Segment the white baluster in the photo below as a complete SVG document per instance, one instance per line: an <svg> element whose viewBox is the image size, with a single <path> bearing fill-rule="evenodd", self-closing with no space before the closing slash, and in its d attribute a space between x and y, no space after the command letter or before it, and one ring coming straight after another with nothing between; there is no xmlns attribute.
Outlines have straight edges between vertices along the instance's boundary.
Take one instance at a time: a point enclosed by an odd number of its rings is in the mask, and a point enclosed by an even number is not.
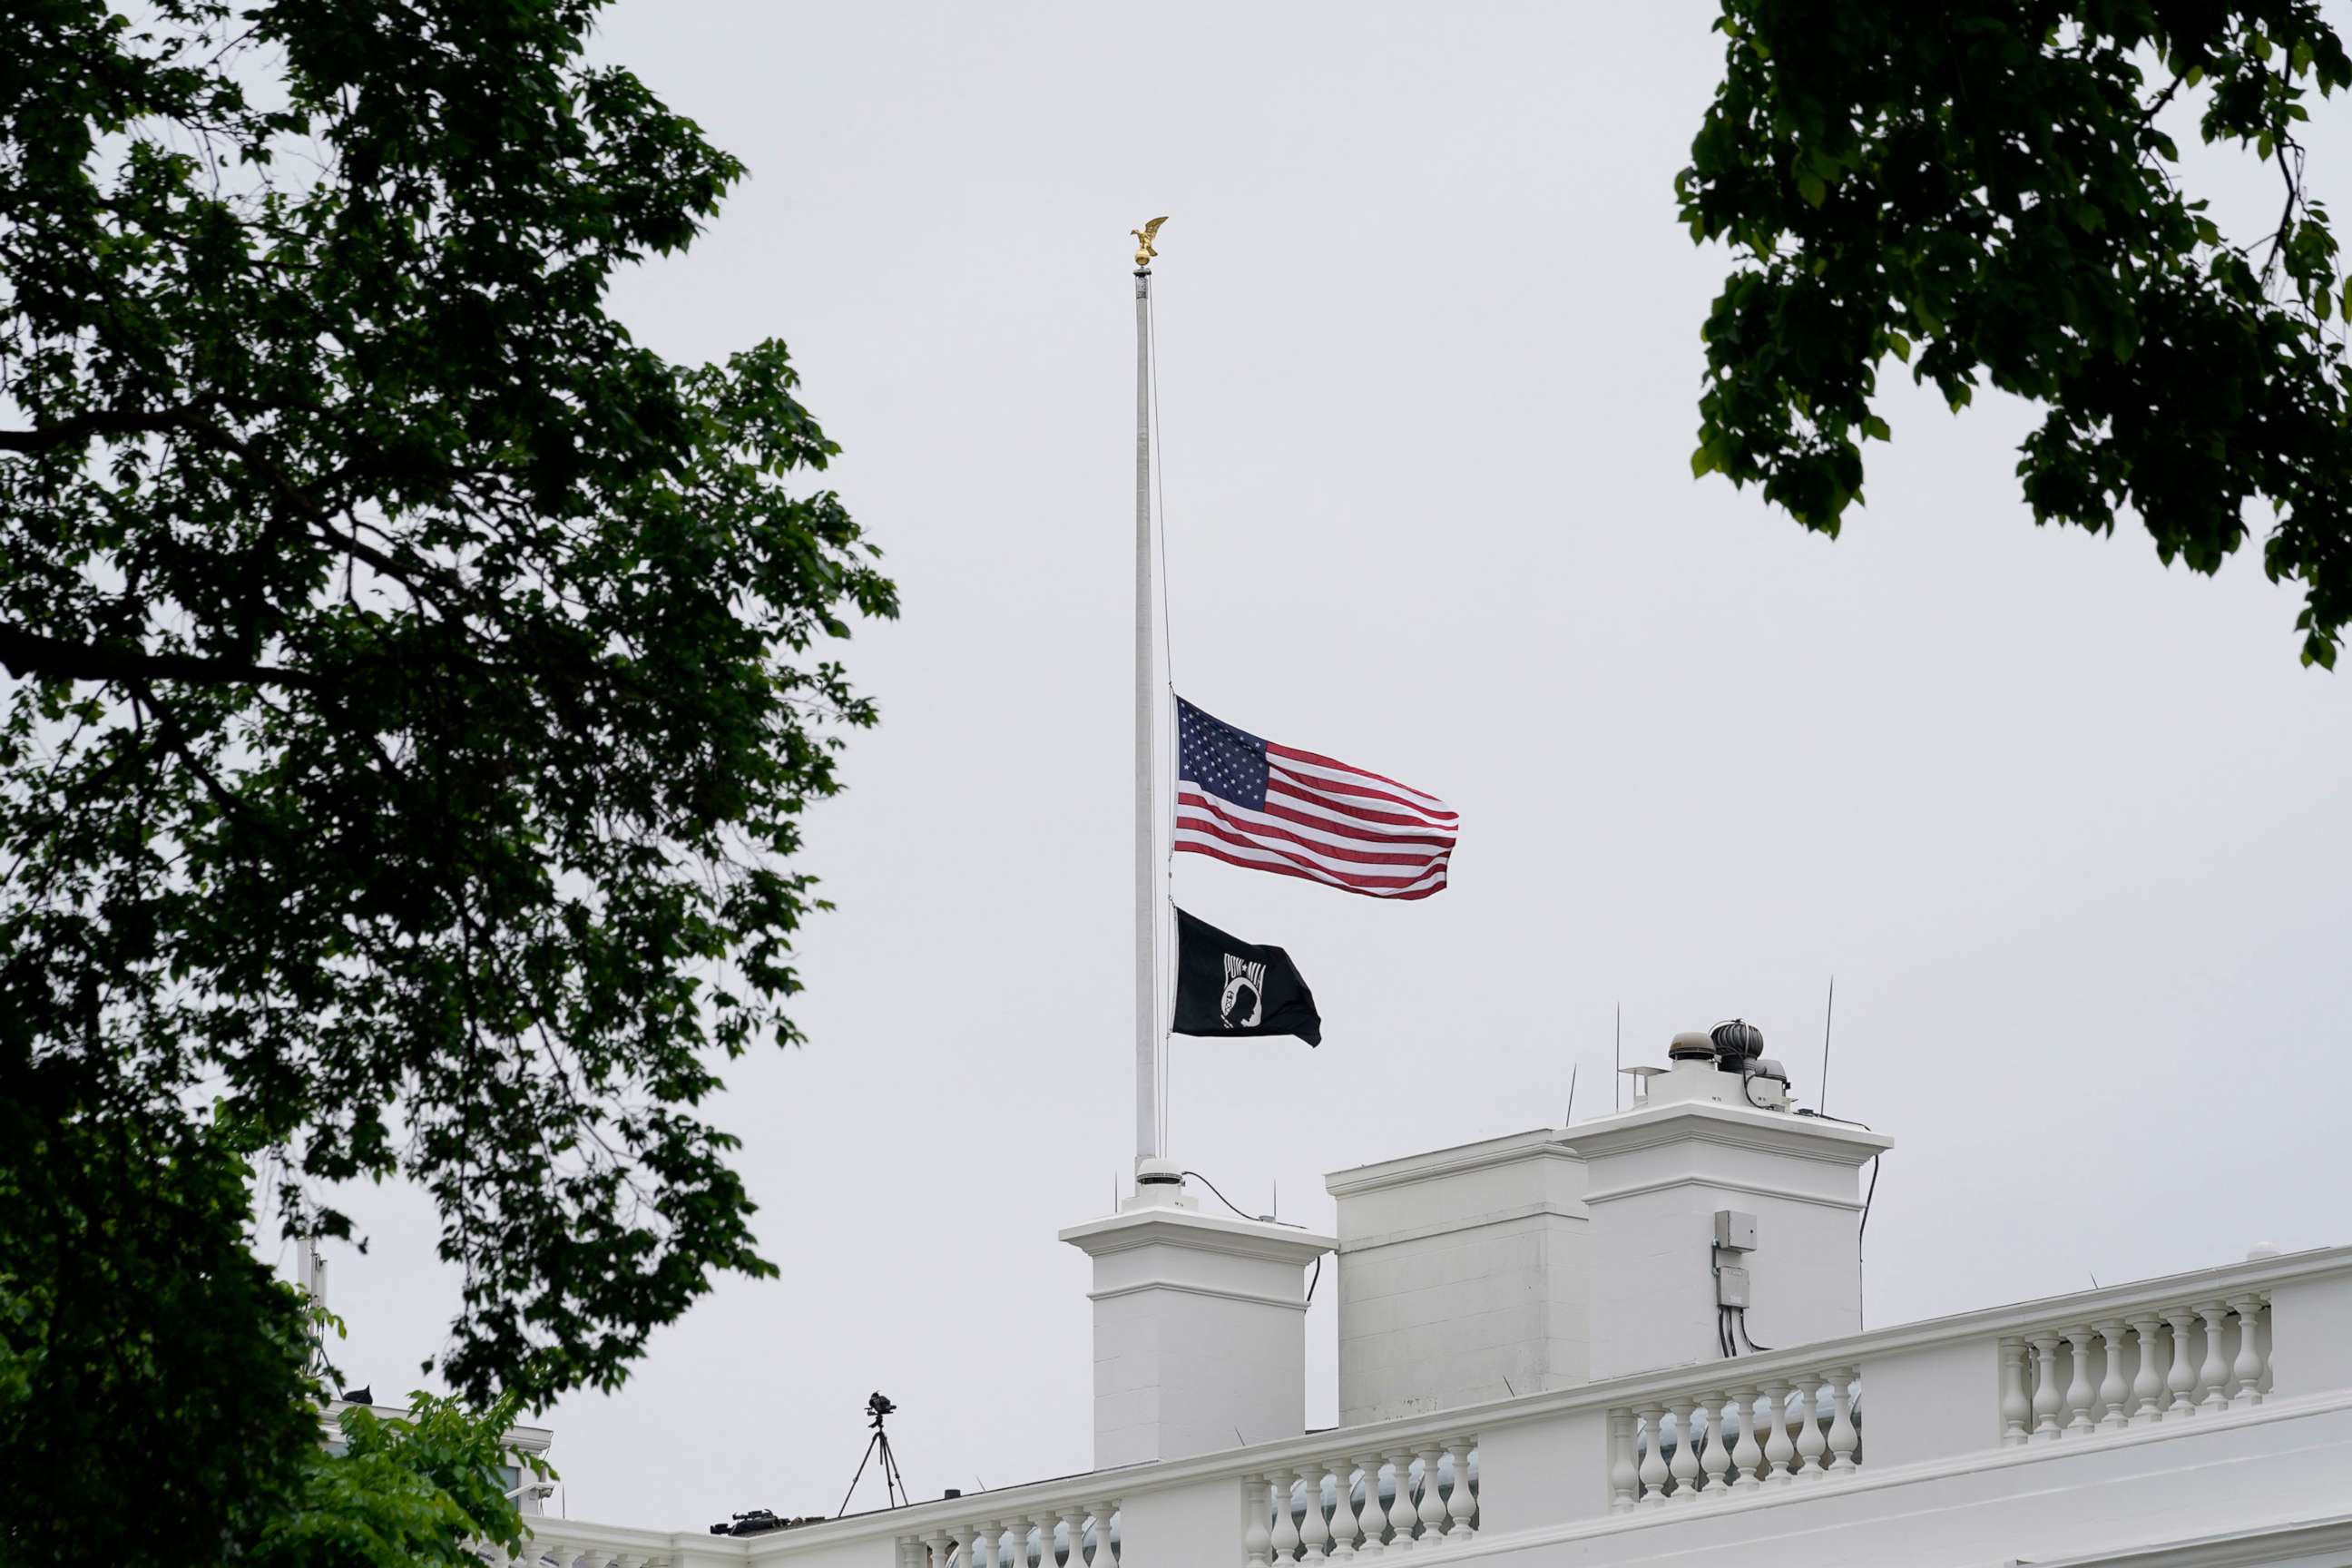
<svg viewBox="0 0 2352 1568"><path fill-rule="evenodd" d="M1295 1560L1301 1538L1294 1512L1293 1479L1290 1472L1278 1470L1268 1474L1267 1480L1272 1492L1274 1512L1271 1543L1275 1560L1277 1563L1287 1563Z"/></svg>
<svg viewBox="0 0 2352 1568"><path fill-rule="evenodd" d="M1639 1474L1642 1489L1638 1505L1645 1509L1664 1504L1669 1473L1664 1452L1663 1437L1664 1406L1654 1404L1642 1408L1639 1414L1646 1431L1647 1446L1641 1461Z"/></svg>
<svg viewBox="0 0 2352 1568"><path fill-rule="evenodd" d="M2161 1368L2161 1319L2153 1312L2145 1312L2130 1321L2136 1338L2137 1363L2132 1386L2135 1407L2130 1420L2135 1426L2155 1424L2160 1421L2165 1390Z"/></svg>
<svg viewBox="0 0 2352 1568"><path fill-rule="evenodd" d="M2231 1403L2231 1408L2249 1408L2260 1403L2263 1365L2259 1348L2259 1322L2263 1299L2259 1293L2231 1298L2230 1304L2237 1313L2239 1343L2232 1367Z"/></svg>
<svg viewBox="0 0 2352 1568"><path fill-rule="evenodd" d="M2126 1406L2132 1390L2123 1375L2125 1321L2112 1318L2094 1324L2102 1341L2103 1373L2097 1394L2103 1408L2097 1429L2102 1432L2122 1431L2130 1424Z"/></svg>
<svg viewBox="0 0 2352 1568"><path fill-rule="evenodd" d="M2191 1337L2195 1320L2193 1310L2184 1306L2165 1309L2162 1314L2170 1331L2171 1353L2167 1383L2170 1399L2165 1413L2166 1419L2184 1419L2195 1415L2196 1363Z"/></svg>
<svg viewBox="0 0 2352 1568"><path fill-rule="evenodd" d="M1328 1561L1327 1547L1330 1538L1322 1510L1321 1499L1323 1472L1319 1466L1300 1468L1296 1473L1304 1494L1305 1511L1300 1528L1300 1537L1303 1549L1302 1563L1321 1565Z"/></svg>
<svg viewBox="0 0 2352 1568"><path fill-rule="evenodd" d="M1086 1519L1086 1508L1082 1504L1067 1506L1060 1511L1066 1541L1066 1552L1063 1568L1084 1568L1083 1541Z"/></svg>
<svg viewBox="0 0 2352 1568"><path fill-rule="evenodd" d="M994 1538L998 1532L995 1527L976 1522L968 1528L966 1543L961 1568L992 1568Z"/></svg>
<svg viewBox="0 0 2352 1568"><path fill-rule="evenodd" d="M1832 1413L1828 1436L1828 1447L1832 1458L1828 1468L1832 1475L1854 1471L1858 1467L1859 1431L1852 1420L1851 1403L1853 1385L1858 1379L1858 1369L1842 1368L1829 1372Z"/></svg>
<svg viewBox="0 0 2352 1568"><path fill-rule="evenodd" d="M926 1539L930 1568L948 1568L951 1539L944 1529L935 1529Z"/></svg>
<svg viewBox="0 0 2352 1568"><path fill-rule="evenodd" d="M1635 1464L1634 1415L1631 1411L1620 1409L1610 1414L1611 1468L1610 1472L1611 1512L1631 1511L1635 1505L1640 1485L1639 1473Z"/></svg>
<svg viewBox="0 0 2352 1568"><path fill-rule="evenodd" d="M1685 1504L1696 1501L1699 1468L1696 1450L1695 1416L1698 1403L1694 1399L1681 1396L1671 1404L1675 1424L1675 1449L1669 1467L1674 1484L1673 1500Z"/></svg>
<svg viewBox="0 0 2352 1568"><path fill-rule="evenodd" d="M1797 1380L1798 1408L1802 1420L1796 1446L1801 1463L1798 1479L1809 1481L1821 1480L1827 1474L1822 1463L1827 1444L1819 1422L1819 1390L1825 1379L1820 1374L1805 1373Z"/></svg>
<svg viewBox="0 0 2352 1568"><path fill-rule="evenodd" d="M1098 1504L1097 1520L1097 1543L1094 1568L1103 1568L1106 1563L1115 1564L1122 1562L1124 1546L1119 1529L1120 1505L1117 1500L1106 1500Z"/></svg>
<svg viewBox="0 0 2352 1568"><path fill-rule="evenodd" d="M2217 1414L2228 1409L2230 1403L2227 1386L2231 1373L2230 1362L2223 1354L2223 1333L2228 1319L2228 1308L2223 1301L2199 1303L2195 1310L2204 1324L2205 1355L2199 1371L2197 1392L2200 1412Z"/></svg>
<svg viewBox="0 0 2352 1568"><path fill-rule="evenodd" d="M1412 1451L1400 1449L1388 1455L1394 1475L1394 1491L1388 1515L1391 1536L1387 1549L1391 1553L1408 1554L1416 1549L1415 1532L1418 1521L1418 1513L1412 1492Z"/></svg>
<svg viewBox="0 0 2352 1568"><path fill-rule="evenodd" d="M2036 1355L2036 1373L2032 1403L2035 1422L2032 1436L2035 1441L2054 1441L2062 1435L2057 1416L2061 1406L2060 1388L2056 1372L2056 1351L2060 1341L2057 1335L2045 1332L2032 1336L2031 1341Z"/></svg>
<svg viewBox="0 0 2352 1568"><path fill-rule="evenodd" d="M1728 1493L1731 1460L1727 1436L1731 1415L1730 1395L1725 1391L1709 1392L1705 1403L1709 1414L1706 1447L1701 1462L1705 1476L1700 1490L1703 1497L1718 1498Z"/></svg>
<svg viewBox="0 0 2352 1568"><path fill-rule="evenodd" d="M1271 1562L1271 1541L1272 1486L1259 1478L1246 1478L1244 1483L1246 1524L1244 1536L1246 1568L1269 1568Z"/></svg>
<svg viewBox="0 0 2352 1568"><path fill-rule="evenodd" d="M2025 1344L2021 1337L2011 1336L2001 1338L1999 1346L2002 1447L2022 1446L2026 1443L2032 1410L2025 1390L2027 1378Z"/></svg>
<svg viewBox="0 0 2352 1568"><path fill-rule="evenodd" d="M1351 1499L1352 1463L1348 1458L1342 1457L1331 1461L1328 1468L1334 1473L1335 1500L1329 1525L1333 1542L1330 1556L1333 1561L1349 1561L1356 1555L1356 1544L1360 1532L1356 1508Z"/></svg>
<svg viewBox="0 0 2352 1568"><path fill-rule="evenodd" d="M1476 1442L1475 1436L1465 1435L1450 1440L1453 1475L1452 1492L1446 1502L1450 1524L1446 1540L1457 1543L1466 1542L1475 1536L1478 1513L1477 1500L1473 1491L1470 1458Z"/></svg>
<svg viewBox="0 0 2352 1568"><path fill-rule="evenodd" d="M2070 1437L2086 1436L2095 1430L2095 1404L2096 1390L2089 1378L2091 1330L2086 1326L2075 1326L2063 1331L2070 1348L2070 1378L2063 1395L2067 1417L2065 1435Z"/></svg>
<svg viewBox="0 0 2352 1568"><path fill-rule="evenodd" d="M1756 1402L1760 1391L1753 1384L1734 1391L1734 1400L1739 1413L1739 1431L1732 1450L1734 1490L1759 1486L1759 1470L1764 1460L1763 1451L1757 1438Z"/></svg>
<svg viewBox="0 0 2352 1568"><path fill-rule="evenodd" d="M1787 1430L1787 1398L1791 1387L1787 1382L1775 1381L1763 1384L1768 1426L1764 1452L1769 1471L1763 1479L1769 1486L1792 1483L1795 1450Z"/></svg>
<svg viewBox="0 0 2352 1568"><path fill-rule="evenodd" d="M1440 1463L1444 1450L1440 1444L1433 1441L1422 1448L1423 1480L1418 1512L1421 1528L1420 1542L1427 1547L1442 1542L1450 1521L1445 1503L1440 1489Z"/></svg>
<svg viewBox="0 0 2352 1568"><path fill-rule="evenodd" d="M1387 1527L1386 1514L1380 1499L1382 1458L1377 1453L1363 1458L1359 1461L1363 1476L1363 1497L1360 1505L1360 1521L1363 1539L1358 1549L1358 1558L1379 1558L1383 1552L1383 1536Z"/></svg>

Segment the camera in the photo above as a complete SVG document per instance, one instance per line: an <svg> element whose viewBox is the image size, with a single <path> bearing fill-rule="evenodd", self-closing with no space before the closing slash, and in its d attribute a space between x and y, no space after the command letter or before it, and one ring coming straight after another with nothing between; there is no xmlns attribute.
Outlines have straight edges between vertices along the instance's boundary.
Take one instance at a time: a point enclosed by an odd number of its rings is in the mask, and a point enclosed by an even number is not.
<svg viewBox="0 0 2352 1568"><path fill-rule="evenodd" d="M878 1431L886 1416L896 1411L896 1404L880 1392L876 1390L870 1396L865 1407L869 1416L869 1424Z"/></svg>

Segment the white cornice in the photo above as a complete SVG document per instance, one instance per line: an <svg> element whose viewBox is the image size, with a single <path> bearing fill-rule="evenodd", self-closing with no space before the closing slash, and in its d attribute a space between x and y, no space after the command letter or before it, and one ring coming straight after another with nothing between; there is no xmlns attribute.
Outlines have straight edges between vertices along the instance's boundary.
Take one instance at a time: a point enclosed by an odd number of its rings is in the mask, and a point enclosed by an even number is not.
<svg viewBox="0 0 2352 1568"><path fill-rule="evenodd" d="M1531 1158L1580 1159L1576 1152L1564 1145L1559 1129L1541 1128L1468 1144L1433 1151L1328 1173L1325 1180L1327 1192L1336 1199L1432 1178L1486 1169Z"/></svg>
<svg viewBox="0 0 2352 1568"><path fill-rule="evenodd" d="M1790 1113L1741 1109L1703 1101L1684 1101L1659 1108L1632 1111L1573 1127L1559 1138L1563 1148L1586 1160L1697 1139L1726 1145L1853 1166L1893 1146L1895 1139L1857 1126Z"/></svg>
<svg viewBox="0 0 2352 1568"><path fill-rule="evenodd" d="M1320 1256L1337 1250L1337 1238L1300 1228L1261 1221L1247 1221L1171 1208L1154 1207L1134 1210L1067 1227L1058 1233L1059 1238L1093 1257L1152 1246L1166 1246L1276 1262L1292 1262L1303 1267Z"/></svg>

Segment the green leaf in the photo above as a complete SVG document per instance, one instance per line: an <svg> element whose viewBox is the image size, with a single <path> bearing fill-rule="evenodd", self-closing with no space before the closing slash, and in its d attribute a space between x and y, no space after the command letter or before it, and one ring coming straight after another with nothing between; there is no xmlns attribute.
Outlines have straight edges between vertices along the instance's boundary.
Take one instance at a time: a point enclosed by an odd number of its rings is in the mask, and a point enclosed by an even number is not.
<svg viewBox="0 0 2352 1568"><path fill-rule="evenodd" d="M1912 352L1912 341L1899 331L1889 330L1886 334L1887 346L1899 361L1906 363L1909 362Z"/></svg>
<svg viewBox="0 0 2352 1568"><path fill-rule="evenodd" d="M1800 194L1805 201L1812 206L1819 207L1823 204L1828 189L1822 179L1808 169L1799 173L1797 182Z"/></svg>

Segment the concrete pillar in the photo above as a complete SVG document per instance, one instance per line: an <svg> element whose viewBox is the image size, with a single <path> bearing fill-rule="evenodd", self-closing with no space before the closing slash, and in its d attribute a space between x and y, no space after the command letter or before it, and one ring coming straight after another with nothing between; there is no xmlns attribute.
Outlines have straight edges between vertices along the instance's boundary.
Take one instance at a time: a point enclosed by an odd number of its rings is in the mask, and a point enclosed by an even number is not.
<svg viewBox="0 0 2352 1568"><path fill-rule="evenodd" d="M1059 1237L1093 1258L1095 1468L1104 1469L1299 1436L1304 1432L1304 1333L1306 1268L1336 1246L1334 1238L1287 1226L1201 1214L1181 1186L1146 1186L1118 1215L1063 1229Z"/></svg>

